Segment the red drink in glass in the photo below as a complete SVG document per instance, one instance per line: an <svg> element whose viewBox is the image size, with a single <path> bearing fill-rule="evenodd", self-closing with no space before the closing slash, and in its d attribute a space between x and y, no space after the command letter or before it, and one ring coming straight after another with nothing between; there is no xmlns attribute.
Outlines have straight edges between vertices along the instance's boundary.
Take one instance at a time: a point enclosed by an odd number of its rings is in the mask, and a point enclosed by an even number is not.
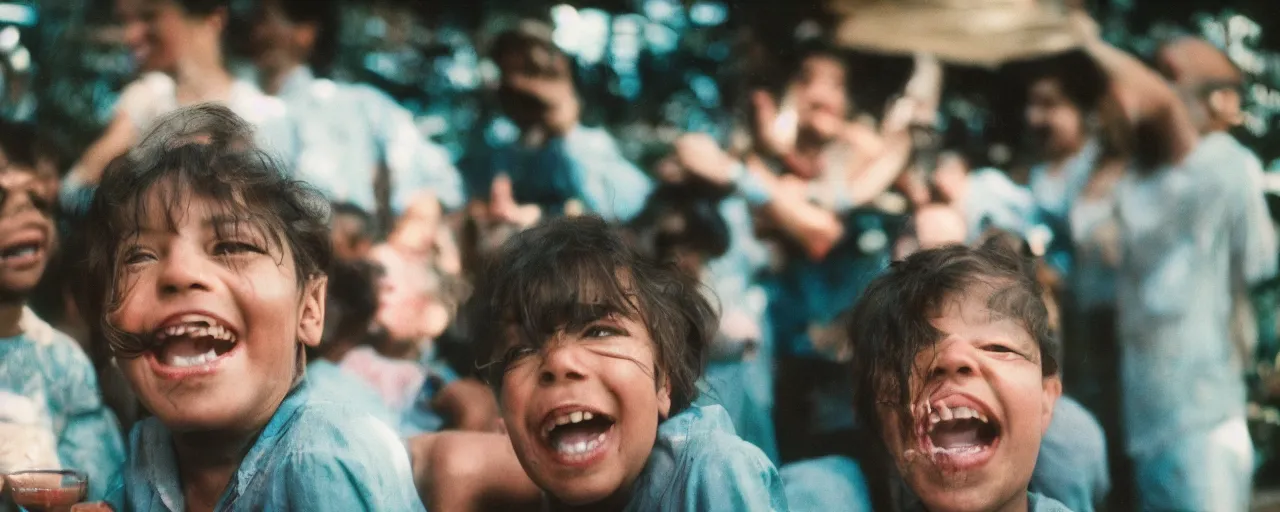
<svg viewBox="0 0 1280 512"><path fill-rule="evenodd" d="M68 470L39 470L12 473L4 477L9 494L16 504L32 512L66 512L86 498L88 478L84 473Z"/></svg>

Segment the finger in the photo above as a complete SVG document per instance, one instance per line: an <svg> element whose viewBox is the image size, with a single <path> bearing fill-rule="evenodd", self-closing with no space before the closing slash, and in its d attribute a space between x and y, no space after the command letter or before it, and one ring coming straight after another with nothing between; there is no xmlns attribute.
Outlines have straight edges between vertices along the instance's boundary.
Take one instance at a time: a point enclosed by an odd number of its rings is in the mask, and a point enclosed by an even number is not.
<svg viewBox="0 0 1280 512"><path fill-rule="evenodd" d="M509 177L504 174L500 174L494 178L491 185L490 204L490 208L492 212L503 212L513 210L516 205L514 197L512 183Z"/></svg>

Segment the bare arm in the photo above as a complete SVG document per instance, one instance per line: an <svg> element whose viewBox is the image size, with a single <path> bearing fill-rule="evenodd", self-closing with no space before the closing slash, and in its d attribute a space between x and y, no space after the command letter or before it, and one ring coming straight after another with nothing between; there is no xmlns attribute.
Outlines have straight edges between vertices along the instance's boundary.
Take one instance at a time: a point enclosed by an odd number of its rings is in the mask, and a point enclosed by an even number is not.
<svg viewBox="0 0 1280 512"><path fill-rule="evenodd" d="M102 135L88 148L72 171L72 178L83 184L96 185L101 179L103 173L108 165L116 158L126 153L131 146L136 142L137 135L135 125L126 113L122 111L117 111L116 115Z"/></svg>
<svg viewBox="0 0 1280 512"><path fill-rule="evenodd" d="M408 442L413 464L415 479L420 495L430 511L460 512L494 510L538 510L542 497L541 490L528 478L515 455L509 439L501 434L454 432L427 434L412 438Z"/></svg>

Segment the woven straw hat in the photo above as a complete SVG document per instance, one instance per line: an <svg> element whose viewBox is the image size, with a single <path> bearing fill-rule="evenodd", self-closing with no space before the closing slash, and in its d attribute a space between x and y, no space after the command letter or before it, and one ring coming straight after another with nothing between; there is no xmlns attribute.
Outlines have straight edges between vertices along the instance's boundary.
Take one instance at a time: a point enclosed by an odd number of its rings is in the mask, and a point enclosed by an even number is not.
<svg viewBox="0 0 1280 512"><path fill-rule="evenodd" d="M1082 47L1083 42L1078 29L1074 29L1065 0L833 0L832 6L845 17L836 32L835 43L841 46L870 52L912 54L920 52L931 53L943 60L956 64L993 67L1012 61L1041 57Z"/></svg>

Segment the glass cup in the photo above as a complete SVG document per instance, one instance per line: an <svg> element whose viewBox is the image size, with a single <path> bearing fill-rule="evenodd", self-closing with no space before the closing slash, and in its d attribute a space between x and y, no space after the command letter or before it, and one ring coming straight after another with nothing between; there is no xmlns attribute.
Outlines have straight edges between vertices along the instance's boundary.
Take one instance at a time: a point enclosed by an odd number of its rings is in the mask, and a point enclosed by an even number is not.
<svg viewBox="0 0 1280 512"><path fill-rule="evenodd" d="M87 499L88 483L88 476L82 472L71 470L35 470L11 473L4 476L6 490L15 503L26 510L33 512L67 512L73 506Z"/></svg>

